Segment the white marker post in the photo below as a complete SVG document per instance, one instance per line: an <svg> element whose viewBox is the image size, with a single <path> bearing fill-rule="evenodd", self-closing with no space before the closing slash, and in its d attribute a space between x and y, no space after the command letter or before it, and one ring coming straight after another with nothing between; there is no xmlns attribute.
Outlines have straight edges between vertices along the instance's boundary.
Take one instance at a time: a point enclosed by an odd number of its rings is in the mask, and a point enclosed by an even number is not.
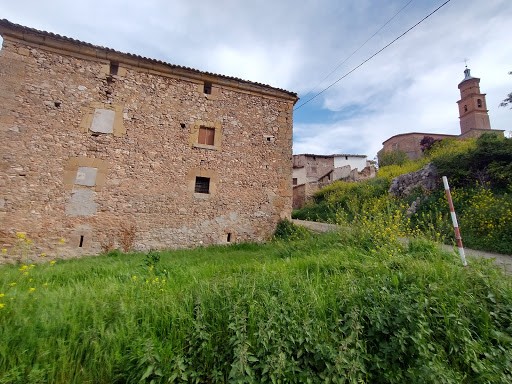
<svg viewBox="0 0 512 384"><path fill-rule="evenodd" d="M467 262L465 256L462 240L460 233L452 199L447 177L443 176L442 178L446 195L449 205L451 217L453 225L458 249L460 257L462 262L465 267L467 266Z"/></svg>

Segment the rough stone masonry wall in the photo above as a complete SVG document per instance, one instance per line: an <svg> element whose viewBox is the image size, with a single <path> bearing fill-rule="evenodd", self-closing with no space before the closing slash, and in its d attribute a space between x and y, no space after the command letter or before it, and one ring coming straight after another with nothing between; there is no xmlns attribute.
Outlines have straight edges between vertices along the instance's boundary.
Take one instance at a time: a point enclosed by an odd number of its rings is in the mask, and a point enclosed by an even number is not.
<svg viewBox="0 0 512 384"><path fill-rule="evenodd" d="M398 197L406 197L415 192L421 191L428 193L439 187L440 183L440 179L436 167L431 163L429 163L420 170L406 174L401 175L393 179L389 189L389 193Z"/></svg>
<svg viewBox="0 0 512 384"><path fill-rule="evenodd" d="M135 249L175 248L240 241L262 241L270 236L280 218L290 218L292 203L292 101L214 85L212 95L203 94L202 82L120 65L119 74L107 80L108 62L70 55L5 37L0 56L0 246L10 246L17 231L26 232L37 246L37 251L60 256L98 253L109 242L120 243L120 227L133 224L137 227L134 244ZM216 149L201 148L193 145L200 124L216 126ZM211 177L211 193L207 195L194 193L195 176ZM90 130L96 111L99 119L113 124L112 133L102 133L99 125L94 132ZM57 245L61 237L66 240L65 246Z"/></svg>

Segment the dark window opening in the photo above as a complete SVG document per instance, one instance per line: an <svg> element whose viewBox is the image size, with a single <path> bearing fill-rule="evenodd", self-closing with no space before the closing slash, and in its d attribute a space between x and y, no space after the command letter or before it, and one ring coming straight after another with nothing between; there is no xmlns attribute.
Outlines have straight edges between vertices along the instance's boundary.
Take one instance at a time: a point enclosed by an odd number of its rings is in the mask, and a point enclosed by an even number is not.
<svg viewBox="0 0 512 384"><path fill-rule="evenodd" d="M200 126L199 131L198 140L198 144L210 145L214 145L215 134L215 130L216 129L203 126Z"/></svg>
<svg viewBox="0 0 512 384"><path fill-rule="evenodd" d="M187 127L186 126L185 123L180 123L180 127L183 128Z"/></svg>
<svg viewBox="0 0 512 384"><path fill-rule="evenodd" d="M61 102L59 101L54 101L54 106L58 108L61 106Z"/></svg>
<svg viewBox="0 0 512 384"><path fill-rule="evenodd" d="M79 247L83 247L84 236L82 234L80 237Z"/></svg>
<svg viewBox="0 0 512 384"><path fill-rule="evenodd" d="M482 107L482 100L481 99L477 99L477 107L480 108Z"/></svg>
<svg viewBox="0 0 512 384"><path fill-rule="evenodd" d="M231 233L227 233L227 241L228 243L231 242Z"/></svg>
<svg viewBox="0 0 512 384"><path fill-rule="evenodd" d="M204 90L203 88L204 94L211 94L212 92L212 83L208 82L205 82L204 85Z"/></svg>
<svg viewBox="0 0 512 384"><path fill-rule="evenodd" d="M297 178L293 178L292 180L292 184L295 185L297 185L298 181Z"/></svg>
<svg viewBox="0 0 512 384"><path fill-rule="evenodd" d="M118 73L119 68L119 64L117 63L111 62L110 65L110 72L109 70L110 75L117 75Z"/></svg>
<svg viewBox="0 0 512 384"><path fill-rule="evenodd" d="M348 160L348 156L345 156L345 160Z"/></svg>
<svg viewBox="0 0 512 384"><path fill-rule="evenodd" d="M271 137L267 137L266 139L269 143L270 142L272 138Z"/></svg>
<svg viewBox="0 0 512 384"><path fill-rule="evenodd" d="M466 113L468 109L467 106L468 105L464 105L464 110Z"/></svg>
<svg viewBox="0 0 512 384"><path fill-rule="evenodd" d="M197 176L195 180L195 187L194 192L196 193L209 194L210 192L210 178Z"/></svg>

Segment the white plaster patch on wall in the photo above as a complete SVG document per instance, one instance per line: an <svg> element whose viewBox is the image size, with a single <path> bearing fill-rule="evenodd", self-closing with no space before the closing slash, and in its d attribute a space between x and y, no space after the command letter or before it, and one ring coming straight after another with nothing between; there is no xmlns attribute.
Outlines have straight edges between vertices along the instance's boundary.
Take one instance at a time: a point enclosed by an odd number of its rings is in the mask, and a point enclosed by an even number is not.
<svg viewBox="0 0 512 384"><path fill-rule="evenodd" d="M88 186L96 186L97 168L91 167L78 167L77 173L75 181L75 184L79 185Z"/></svg>
<svg viewBox="0 0 512 384"><path fill-rule="evenodd" d="M115 111L106 109L96 108L94 114L93 119L90 130L94 132L101 133L113 133L115 116Z"/></svg>
<svg viewBox="0 0 512 384"><path fill-rule="evenodd" d="M66 205L66 215L71 216L91 216L97 213L97 205L94 200L96 193L89 189L77 189L72 191L70 199Z"/></svg>

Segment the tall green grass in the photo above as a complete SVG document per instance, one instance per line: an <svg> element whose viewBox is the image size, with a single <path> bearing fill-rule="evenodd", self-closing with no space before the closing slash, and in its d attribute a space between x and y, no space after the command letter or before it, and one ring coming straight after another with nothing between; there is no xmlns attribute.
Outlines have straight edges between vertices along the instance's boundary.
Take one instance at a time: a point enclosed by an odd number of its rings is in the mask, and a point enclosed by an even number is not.
<svg viewBox="0 0 512 384"><path fill-rule="evenodd" d="M28 266L0 266L0 291L0 383L164 383L173 382L218 383L232 382L241 383L344 383L504 383L512 381L512 281L488 263L475 261L470 268L463 268L454 254L442 252L428 241L414 241L406 248L394 242L389 244L356 229L351 233L334 233L294 240L279 240L264 245L246 244L161 253L157 255L132 254L94 257Z"/></svg>

